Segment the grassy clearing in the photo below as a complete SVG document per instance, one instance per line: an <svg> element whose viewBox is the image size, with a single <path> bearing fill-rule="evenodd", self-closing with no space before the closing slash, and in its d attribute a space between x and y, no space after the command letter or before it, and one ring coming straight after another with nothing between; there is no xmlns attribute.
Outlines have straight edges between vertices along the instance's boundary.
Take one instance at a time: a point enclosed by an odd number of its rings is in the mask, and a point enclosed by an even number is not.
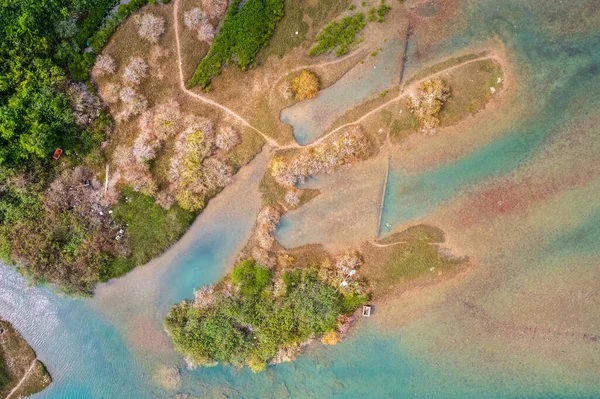
<svg viewBox="0 0 600 399"><path fill-rule="evenodd" d="M254 106L252 109L252 113L250 119L250 123L258 129L268 135L281 144L290 143L293 139L292 130L293 130L292 126L284 124L279 120L279 113L271 109L267 95L267 93L258 96Z"/></svg>
<svg viewBox="0 0 600 399"><path fill-rule="evenodd" d="M349 3L350 5L350 0L319 0L315 1L316 5L312 7L307 8L307 14L312 21L313 28L318 28L322 26L334 16L339 14L348 8Z"/></svg>
<svg viewBox="0 0 600 399"><path fill-rule="evenodd" d="M261 61L271 56L283 57L295 48L301 45L306 39L310 26L304 19L306 11L306 7L304 3L296 0L285 0L284 5L284 17L278 23L273 36L268 45L258 56Z"/></svg>
<svg viewBox="0 0 600 399"><path fill-rule="evenodd" d="M9 392L17 385L29 368L36 356L34 351L9 322L0 320L0 328L3 332L0 335L0 397L6 397ZM40 391L51 383L51 378L42 363L38 361L34 369L20 387L13 395L13 397L22 397L31 395Z"/></svg>
<svg viewBox="0 0 600 399"><path fill-rule="evenodd" d="M449 59L426 68L419 71L414 75L405 81L404 85L407 86L416 81L421 80L431 75L438 73L454 66L486 55L486 51L481 53L467 54L462 56Z"/></svg>
<svg viewBox="0 0 600 399"><path fill-rule="evenodd" d="M234 167L235 171L239 170L244 165L250 162L262 149L265 143L263 137L250 128L245 128L241 136L241 143L228 153L226 159L228 163Z"/></svg>
<svg viewBox="0 0 600 399"><path fill-rule="evenodd" d="M415 241L431 243L440 243L444 242L444 234L442 230L436 227L427 225L417 225L408 228L401 232L397 232L377 242L383 244L387 244L404 241Z"/></svg>
<svg viewBox="0 0 600 399"><path fill-rule="evenodd" d="M495 94L491 89L492 87L496 93L501 89L502 70L498 63L490 59L473 62L455 70L444 78L452 89L452 96L446 103L438 115L441 122L441 126L447 126L455 124L469 114L472 114L482 110Z"/></svg>
<svg viewBox="0 0 600 399"><path fill-rule="evenodd" d="M362 249L365 260L365 266L363 271L368 279L376 284L375 296L382 296L408 287L411 282L430 276L438 276L466 263L467 258L455 258L443 255L439 250L437 246L432 244L440 239L440 232L430 227L424 228L418 226L418 230L410 229L395 236L394 238L400 238L405 242L386 247L378 247L368 244Z"/></svg>
<svg viewBox="0 0 600 399"><path fill-rule="evenodd" d="M191 212L185 211L175 204L168 210L156 205L153 198L134 191L127 187L123 192L123 200L113 208L115 218L128 226L126 230L127 238L131 252L130 258L121 259L114 263L111 269L107 270L102 279L107 280L115 276L123 274L123 271L145 263L162 253L184 234L193 221L196 215Z"/></svg>

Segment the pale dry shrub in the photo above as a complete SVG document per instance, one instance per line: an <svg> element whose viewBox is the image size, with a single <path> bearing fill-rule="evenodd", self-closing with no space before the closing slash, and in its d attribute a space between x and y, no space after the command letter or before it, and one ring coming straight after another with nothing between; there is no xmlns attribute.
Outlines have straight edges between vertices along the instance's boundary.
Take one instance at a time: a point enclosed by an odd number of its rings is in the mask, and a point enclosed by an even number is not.
<svg viewBox="0 0 600 399"><path fill-rule="evenodd" d="M275 257L270 254L267 250L259 246L254 246L252 250L252 257L261 265L270 268L276 267L276 261Z"/></svg>
<svg viewBox="0 0 600 399"><path fill-rule="evenodd" d="M123 145L118 145L115 149L112 154L112 163L118 166L124 166L134 162L134 159L131 150L127 147Z"/></svg>
<svg viewBox="0 0 600 399"><path fill-rule="evenodd" d="M203 0L203 8L211 18L222 18L225 14L229 5L229 0Z"/></svg>
<svg viewBox="0 0 600 399"><path fill-rule="evenodd" d="M198 289L194 293L194 298L193 307L197 309L201 309L209 307L213 305L216 301L214 289L214 285L210 284L212 285L205 286Z"/></svg>
<svg viewBox="0 0 600 399"><path fill-rule="evenodd" d="M438 115L443 105L451 97L451 89L441 78L437 77L422 82L416 94L410 94L408 101L408 106L411 113L416 116L421 126L422 131L425 133L433 132L440 122Z"/></svg>
<svg viewBox="0 0 600 399"><path fill-rule="evenodd" d="M198 30L202 23L206 18L206 16L199 7L184 12L184 23L186 27L190 30L194 31Z"/></svg>
<svg viewBox="0 0 600 399"><path fill-rule="evenodd" d="M142 162L156 158L156 152L164 143L168 139L173 136L180 127L181 113L177 102L172 100L155 107L145 112L140 119L139 125L140 133L134 143L132 151L137 162Z"/></svg>
<svg viewBox="0 0 600 399"><path fill-rule="evenodd" d="M323 173L328 174L333 172L337 167L360 160L368 155L369 151L369 141L358 125L345 132L336 136L317 146L301 150L298 154L291 159L275 158L269 164L272 174L279 185L286 187L293 187L298 183L304 182L307 177Z"/></svg>
<svg viewBox="0 0 600 399"><path fill-rule="evenodd" d="M156 156L156 148L157 146L153 143L149 143L146 136L141 133L136 139L133 146L131 150L133 156L136 162L140 163L140 164L148 160L154 159Z"/></svg>
<svg viewBox="0 0 600 399"><path fill-rule="evenodd" d="M173 136L181 127L180 127L182 116L179 104L174 99L156 106L143 114L139 124L140 131L148 140L153 142L155 141L162 142Z"/></svg>
<svg viewBox="0 0 600 399"><path fill-rule="evenodd" d="M203 183L207 191L213 191L224 187L230 183L233 172L233 168L219 160L215 158L209 158L204 160L202 165L203 171Z"/></svg>
<svg viewBox="0 0 600 399"><path fill-rule="evenodd" d="M362 257L358 251L352 251L354 252L349 252L342 255L336 258L335 264L335 268L342 274L346 275L352 270L356 270L361 266L363 261Z"/></svg>
<svg viewBox="0 0 600 399"><path fill-rule="evenodd" d="M206 22L201 25L197 31L197 36L198 40L203 41L204 41L210 44L213 40L216 34L216 28L208 22Z"/></svg>
<svg viewBox="0 0 600 399"><path fill-rule="evenodd" d="M281 214L278 208L270 207L264 207L259 213L257 217L256 232L256 238L259 246L268 251L273 245L275 240L272 234L275 230L280 220Z"/></svg>
<svg viewBox="0 0 600 399"><path fill-rule="evenodd" d="M293 188L292 188L287 191L285 196L285 200L288 204L292 206L296 206L300 204L300 199L301 191L297 189Z"/></svg>
<svg viewBox="0 0 600 399"><path fill-rule="evenodd" d="M137 21L138 23L138 33L140 37L144 39L153 44L157 44L161 35L165 32L165 22L163 18L150 13L147 13L140 16Z"/></svg>
<svg viewBox="0 0 600 399"><path fill-rule="evenodd" d="M108 83L100 87L100 97L106 102L110 104L114 104L120 100L120 94L121 86L117 83Z"/></svg>
<svg viewBox="0 0 600 399"><path fill-rule="evenodd" d="M107 55L99 54L96 58L92 72L96 77L100 77L113 74L116 70L116 64L113 58Z"/></svg>
<svg viewBox="0 0 600 399"><path fill-rule="evenodd" d="M70 83L67 88L67 93L71 107L74 112L75 123L82 127L86 127L95 119L99 116L100 108L100 103L98 97L88 90L87 86L83 83Z"/></svg>
<svg viewBox="0 0 600 399"><path fill-rule="evenodd" d="M132 117L132 116L140 114L146 110L148 105L147 99L142 95L138 93L134 88L130 87L125 87L120 90L119 94L120 98L124 105L123 109L117 116L117 121L126 121Z"/></svg>
<svg viewBox="0 0 600 399"><path fill-rule="evenodd" d="M124 70L122 78L125 84L136 85L140 83L142 79L147 76L147 72L148 66L144 59L140 57L133 57Z"/></svg>
<svg viewBox="0 0 600 399"><path fill-rule="evenodd" d="M198 40L207 42L211 43L216 33L216 30L212 24L208 20L206 14L202 12L200 8L194 8L184 13L184 22L187 28L191 31L196 33Z"/></svg>
<svg viewBox="0 0 600 399"><path fill-rule="evenodd" d="M170 209L175 200L174 196L171 191L171 189L167 188L167 189L160 191L156 196L156 204L167 210Z"/></svg>
<svg viewBox="0 0 600 399"><path fill-rule="evenodd" d="M239 133L234 129L230 126L225 126L227 127L222 127L216 137L215 141L216 147L222 150L228 151L236 147L241 142Z"/></svg>

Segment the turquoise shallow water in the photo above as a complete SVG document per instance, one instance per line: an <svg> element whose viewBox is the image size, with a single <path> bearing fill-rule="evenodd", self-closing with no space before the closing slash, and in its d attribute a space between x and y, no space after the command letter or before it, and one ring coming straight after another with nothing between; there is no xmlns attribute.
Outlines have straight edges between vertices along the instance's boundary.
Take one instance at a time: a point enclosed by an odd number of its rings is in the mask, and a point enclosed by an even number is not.
<svg viewBox="0 0 600 399"><path fill-rule="evenodd" d="M381 330L376 319L362 320L351 336L335 347L315 346L293 363L269 368L259 375L222 367L184 371L180 389L168 392L153 384L152 374L159 365L184 364L165 344L160 324L170 304L192 295L193 288L217 280L226 270L236 249L243 245L258 210L236 191L209 205L198 226L168 255L103 288L97 298L81 300L60 297L43 288L27 288L25 281L10 268L0 266L0 315L15 324L51 371L55 382L36 398L167 398L183 392L199 397L268 398L365 398L419 397L426 398L600 397L600 344L593 338L600 335L599 283L600 245L600 196L590 189L600 178L598 163L600 129L592 122L587 142L565 141L564 147L574 155L559 161L588 164L579 186L558 191L553 203L531 204L530 213L507 228L502 219L492 220L483 235L498 242L498 250L473 254L479 264L468 279L437 300L428 313L401 328ZM414 173L397 166L391 172L382 221L395 227L426 217L495 178L513 174L544 153L557 135L591 120L599 121L600 85L600 6L594 1L557 2L472 0L460 3L459 12L444 24L455 28L429 48L424 60L410 60L408 74L417 70L420 63L447 56L461 49L493 39L502 41L523 85L517 94L519 103L529 105L514 115L505 109L512 119L502 125L477 128L497 130L496 139L461 156ZM247 185L256 187L264 169L260 164L247 180ZM531 172L537 182L547 179L546 170ZM238 206L233 213L220 212L227 201ZM415 41L425 40L423 31L416 30Z"/></svg>

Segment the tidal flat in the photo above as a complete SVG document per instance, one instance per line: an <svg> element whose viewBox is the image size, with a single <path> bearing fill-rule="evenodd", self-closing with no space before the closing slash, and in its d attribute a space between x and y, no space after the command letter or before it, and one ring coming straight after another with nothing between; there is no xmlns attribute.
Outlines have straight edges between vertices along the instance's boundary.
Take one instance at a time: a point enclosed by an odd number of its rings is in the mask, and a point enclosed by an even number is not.
<svg viewBox="0 0 600 399"><path fill-rule="evenodd" d="M433 2L433 7L409 0L388 18L412 18L415 27L408 53L406 77L461 54L494 48L511 71L505 83L484 109L429 136L413 134L390 146L390 175L382 198L382 173L373 179L359 173L364 164L385 171L377 157L312 182L322 193L297 210L290 211L276 234L285 246L330 242L330 246L375 239L378 227L384 238L421 223L437 227L445 234L443 246L456 256L468 256L469 263L448 278L432 273L428 284L403 285L403 290L376 303L373 317L361 319L345 339L335 346L313 345L293 362L270 367L258 374L225 366L187 370L183 358L174 352L161 324L171 304L192 296L195 288L216 281L227 272L249 238L262 200L258 187L271 155L268 147L237 174L232 183L210 202L189 232L163 256L121 278L99 286L95 297L81 300L57 295L47 287L32 287L10 267L0 266L0 315L16 327L46 365L55 382L35 398L296 397L421 397L433 398L596 397L600 391L600 294L598 290L600 253L600 146L598 121L600 117L600 38L600 7L593 1L568 2L466 0ZM182 375L174 390L166 389L152 377L164 367L176 367ZM340 216L339 208L354 203L354 217ZM241 72L226 71L216 84ZM340 191L347 173L350 188ZM380 199L384 201L381 222L378 213ZM240 86L262 82L257 78Z"/></svg>

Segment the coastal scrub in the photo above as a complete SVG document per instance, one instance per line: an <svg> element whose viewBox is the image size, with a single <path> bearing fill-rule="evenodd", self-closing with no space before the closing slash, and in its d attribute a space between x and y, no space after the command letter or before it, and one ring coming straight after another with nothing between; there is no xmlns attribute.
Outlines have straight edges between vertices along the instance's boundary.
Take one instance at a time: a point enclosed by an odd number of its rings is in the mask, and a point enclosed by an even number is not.
<svg viewBox="0 0 600 399"><path fill-rule="evenodd" d="M176 350L185 355L188 364L195 366L209 366L219 362L238 367L247 366L255 372L264 370L268 362L275 363L291 359L308 339L325 335L325 342L330 343L333 336L337 337L336 330L345 331L348 319L345 314L351 313L369 299L365 283L356 278L356 269L340 269L349 266L347 262L339 262L327 269L315 267L285 270L270 269L249 258L237 264L232 271L214 286L204 287L196 292L195 301L184 301L172 307L165 322L165 329L172 338ZM354 281L342 283L336 278L342 273L346 277L352 273Z"/></svg>
<svg viewBox="0 0 600 399"><path fill-rule="evenodd" d="M425 81L420 84L417 94L411 94L408 100L408 106L411 112L419 121L421 128L424 133L432 132L440 123L438 115L446 101L450 98L451 94L450 87L440 78L436 77Z"/></svg>

